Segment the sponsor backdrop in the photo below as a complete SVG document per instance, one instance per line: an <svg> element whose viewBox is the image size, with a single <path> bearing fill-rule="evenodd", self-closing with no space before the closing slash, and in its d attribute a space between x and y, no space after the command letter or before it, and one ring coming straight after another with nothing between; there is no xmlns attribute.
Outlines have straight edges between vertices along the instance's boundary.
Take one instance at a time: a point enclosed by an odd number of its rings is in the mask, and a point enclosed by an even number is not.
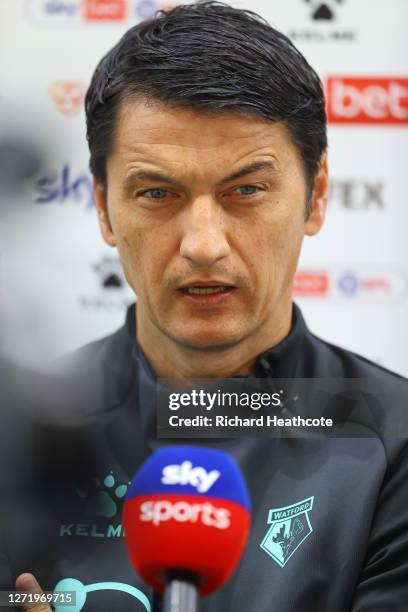
<svg viewBox="0 0 408 612"><path fill-rule="evenodd" d="M2 341L7 351L28 360L73 349L86 342L109 333L122 323L125 308L134 298L122 275L116 252L104 245L98 231L93 204L86 143L83 104L84 93L96 63L129 26L153 15L156 10L172 6L162 0L2 0L0 4L2 78L0 82L0 176L1 198L0 257ZM408 225L408 175L406 167L408 140L408 46L406 42L407 0L273 0L236 1L235 6L253 9L290 36L320 74L327 92L332 189L326 226L319 236L306 239L293 292L313 332L357 352L403 374L408 375L407 346L408 267L406 237Z"/></svg>

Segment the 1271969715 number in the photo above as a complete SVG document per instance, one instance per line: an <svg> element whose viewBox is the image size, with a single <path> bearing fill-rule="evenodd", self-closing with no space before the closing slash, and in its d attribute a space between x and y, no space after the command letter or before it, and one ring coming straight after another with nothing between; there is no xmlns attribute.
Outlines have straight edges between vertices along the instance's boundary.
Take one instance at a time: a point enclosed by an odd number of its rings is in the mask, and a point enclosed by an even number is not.
<svg viewBox="0 0 408 612"><path fill-rule="evenodd" d="M29 593L21 591L12 591L4 592L0 593L0 605L22 605L39 603L75 605L75 593L67 591L65 592L50 592L50 591L39 593Z"/></svg>

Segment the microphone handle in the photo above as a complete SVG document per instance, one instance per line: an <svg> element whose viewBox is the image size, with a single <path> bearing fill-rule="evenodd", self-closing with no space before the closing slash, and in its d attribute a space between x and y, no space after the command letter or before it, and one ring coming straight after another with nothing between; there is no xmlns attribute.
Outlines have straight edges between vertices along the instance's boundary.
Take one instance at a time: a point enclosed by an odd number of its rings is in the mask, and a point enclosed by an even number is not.
<svg viewBox="0 0 408 612"><path fill-rule="evenodd" d="M163 602L163 612L198 612L198 598L197 587L192 583L188 581L175 578L170 580L167 584L165 588Z"/></svg>

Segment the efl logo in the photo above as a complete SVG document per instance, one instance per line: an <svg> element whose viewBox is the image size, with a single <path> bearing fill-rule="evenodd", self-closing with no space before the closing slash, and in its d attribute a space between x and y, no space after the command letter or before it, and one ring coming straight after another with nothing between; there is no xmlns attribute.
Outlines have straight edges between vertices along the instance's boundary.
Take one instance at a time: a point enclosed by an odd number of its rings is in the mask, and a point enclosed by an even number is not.
<svg viewBox="0 0 408 612"><path fill-rule="evenodd" d="M293 295L299 297L324 297L328 295L329 291L329 276L328 272L310 271L298 271L295 276L293 288Z"/></svg>
<svg viewBox="0 0 408 612"><path fill-rule="evenodd" d="M101 21L112 22L124 21L127 17L127 0L85 0L84 7L84 19L87 21Z"/></svg>
<svg viewBox="0 0 408 612"><path fill-rule="evenodd" d="M327 113L329 122L340 124L369 124L392 125L408 125L408 78L376 77L356 77L335 76L326 78Z"/></svg>
<svg viewBox="0 0 408 612"><path fill-rule="evenodd" d="M385 295L390 294L392 289L391 279L382 276L362 277L360 278L352 272L347 272L338 279L338 289L346 296L353 296L360 291L370 292L373 294L377 293Z"/></svg>
<svg viewBox="0 0 408 612"><path fill-rule="evenodd" d="M66 116L73 116L79 113L83 104L85 93L85 84L81 81L54 81L49 88L49 92L59 111Z"/></svg>
<svg viewBox="0 0 408 612"><path fill-rule="evenodd" d="M344 269L340 268L334 269L332 274L333 280L333 287L335 291L334 299L341 299L344 304L344 300L363 305L370 304L387 306L392 303L400 303L407 299L408 291L408 280L406 270L400 268L392 265L381 264L357 266L355 269Z"/></svg>

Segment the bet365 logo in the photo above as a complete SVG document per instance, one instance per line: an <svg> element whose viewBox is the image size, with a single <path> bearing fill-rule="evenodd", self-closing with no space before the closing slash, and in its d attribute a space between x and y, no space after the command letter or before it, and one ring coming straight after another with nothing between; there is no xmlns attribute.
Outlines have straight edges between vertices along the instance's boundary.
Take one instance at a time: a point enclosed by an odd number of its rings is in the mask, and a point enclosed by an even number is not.
<svg viewBox="0 0 408 612"><path fill-rule="evenodd" d="M408 78L346 76L329 76L326 81L327 114L329 122L336 124L356 124L399 125L408 124Z"/></svg>

